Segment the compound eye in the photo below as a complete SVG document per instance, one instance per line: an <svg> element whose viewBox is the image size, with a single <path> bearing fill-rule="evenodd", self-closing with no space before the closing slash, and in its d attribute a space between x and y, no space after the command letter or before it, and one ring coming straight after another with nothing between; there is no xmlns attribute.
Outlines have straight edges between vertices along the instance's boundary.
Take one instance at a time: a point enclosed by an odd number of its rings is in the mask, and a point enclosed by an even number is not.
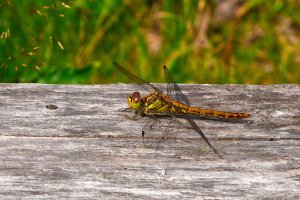
<svg viewBox="0 0 300 200"><path fill-rule="evenodd" d="M131 96L132 100L136 103L138 103L141 99L140 93L138 92L134 92Z"/></svg>

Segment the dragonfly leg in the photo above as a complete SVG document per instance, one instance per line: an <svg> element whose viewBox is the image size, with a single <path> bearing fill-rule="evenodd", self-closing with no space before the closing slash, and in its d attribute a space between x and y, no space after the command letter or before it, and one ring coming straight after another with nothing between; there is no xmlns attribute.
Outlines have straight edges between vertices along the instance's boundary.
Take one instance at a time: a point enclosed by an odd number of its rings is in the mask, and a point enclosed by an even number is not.
<svg viewBox="0 0 300 200"><path fill-rule="evenodd" d="M149 118L145 125L144 126L142 131L142 135L143 139L146 133L147 132L143 129L147 129L145 128L148 127L152 130L153 128L154 130L156 123L157 125L158 119L155 115L147 115Z"/></svg>
<svg viewBox="0 0 300 200"><path fill-rule="evenodd" d="M153 129L157 123L158 122L158 118L157 117L153 117L153 120L151 124L149 125L150 129Z"/></svg>
<svg viewBox="0 0 300 200"><path fill-rule="evenodd" d="M134 116L132 116L125 114L124 116L132 120L138 120L144 117L142 115L140 112L136 112Z"/></svg>
<svg viewBox="0 0 300 200"><path fill-rule="evenodd" d="M129 108L121 108L117 110L120 112L126 112L133 109Z"/></svg>

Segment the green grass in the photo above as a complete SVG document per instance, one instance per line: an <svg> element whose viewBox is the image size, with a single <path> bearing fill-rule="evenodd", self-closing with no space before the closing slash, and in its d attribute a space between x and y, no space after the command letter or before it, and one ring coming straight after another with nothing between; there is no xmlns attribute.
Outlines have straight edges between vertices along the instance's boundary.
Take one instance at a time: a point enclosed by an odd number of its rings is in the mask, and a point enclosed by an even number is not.
<svg viewBox="0 0 300 200"><path fill-rule="evenodd" d="M243 3L228 5L229 0L219 4L215 1L137 1L83 0L65 1L51 0L33 1L3 0L0 4L0 82L71 83L96 84L103 83L130 82L127 78L117 72L112 65L113 60L120 63L139 76L151 82L164 82L162 66L167 65L176 80L181 83L241 83L258 84L281 83L300 83L300 25L299 2L295 0L250 0Z"/></svg>

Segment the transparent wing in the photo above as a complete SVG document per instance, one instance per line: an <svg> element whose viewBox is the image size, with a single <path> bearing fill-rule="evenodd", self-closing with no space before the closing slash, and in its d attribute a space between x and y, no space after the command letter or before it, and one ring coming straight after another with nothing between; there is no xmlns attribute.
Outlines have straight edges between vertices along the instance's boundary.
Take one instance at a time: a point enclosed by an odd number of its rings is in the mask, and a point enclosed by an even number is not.
<svg viewBox="0 0 300 200"><path fill-rule="evenodd" d="M176 83L174 79L166 66L164 66L164 73L167 86L167 94L173 98L171 99L178 101L187 105L190 106L190 103L187 97L182 92L178 85ZM221 158L221 156L218 152L211 144L204 134L201 130L199 126L195 123L195 121L191 119L188 115L183 115L182 118L186 119L191 126L203 139L207 144L214 152L216 154Z"/></svg>
<svg viewBox="0 0 300 200"><path fill-rule="evenodd" d="M188 99L182 92L178 85L176 83L171 74L166 66L164 66L164 73L167 86L167 93L172 99L180 102L190 106L190 103Z"/></svg>
<svg viewBox="0 0 300 200"><path fill-rule="evenodd" d="M118 70L125 75L130 79L135 82L143 88L149 91L155 90L159 92L163 92L151 84L144 80L138 77L129 71L124 67L118 63L117 62L113 62L113 64L116 68Z"/></svg>
<svg viewBox="0 0 300 200"><path fill-rule="evenodd" d="M158 150L168 146L174 142L175 141L176 141L174 138L174 134L173 130L181 127L181 123L180 125L174 118L166 117L167 118L154 117L156 118L150 117L147 121L143 128L143 147ZM170 144L168 145L165 144Z"/></svg>
<svg viewBox="0 0 300 200"><path fill-rule="evenodd" d="M190 124L195 131L202 137L209 147L213 150L215 154L219 156L221 159L222 157L219 153L211 144L204 134L201 130L199 126L195 123L195 121L188 117L185 117L185 118Z"/></svg>

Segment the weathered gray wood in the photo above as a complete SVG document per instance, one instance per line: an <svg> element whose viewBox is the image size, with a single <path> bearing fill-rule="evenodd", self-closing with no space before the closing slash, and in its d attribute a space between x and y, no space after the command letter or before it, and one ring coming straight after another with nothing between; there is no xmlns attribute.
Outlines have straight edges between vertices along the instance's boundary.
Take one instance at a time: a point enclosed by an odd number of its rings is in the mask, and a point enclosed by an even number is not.
<svg viewBox="0 0 300 200"><path fill-rule="evenodd" d="M160 133L157 129L147 132L144 144L140 134L147 119L132 121L124 117L119 108L126 108L126 96L135 90L134 86L122 84L89 86L75 85L9 84L0 84L0 157L1 161L0 180L0 195L5 199L54 199L71 198L94 199L181 199L185 198L198 199L261 199L265 198L278 199L300 199L300 85L271 85L267 86L233 85L182 85L183 90L191 100L192 105L230 111L248 112L253 115L248 120L238 121L195 120L215 148L221 152L223 159L217 157L194 131L177 126L159 147L147 145L151 138ZM48 105L55 105L52 110Z"/></svg>

